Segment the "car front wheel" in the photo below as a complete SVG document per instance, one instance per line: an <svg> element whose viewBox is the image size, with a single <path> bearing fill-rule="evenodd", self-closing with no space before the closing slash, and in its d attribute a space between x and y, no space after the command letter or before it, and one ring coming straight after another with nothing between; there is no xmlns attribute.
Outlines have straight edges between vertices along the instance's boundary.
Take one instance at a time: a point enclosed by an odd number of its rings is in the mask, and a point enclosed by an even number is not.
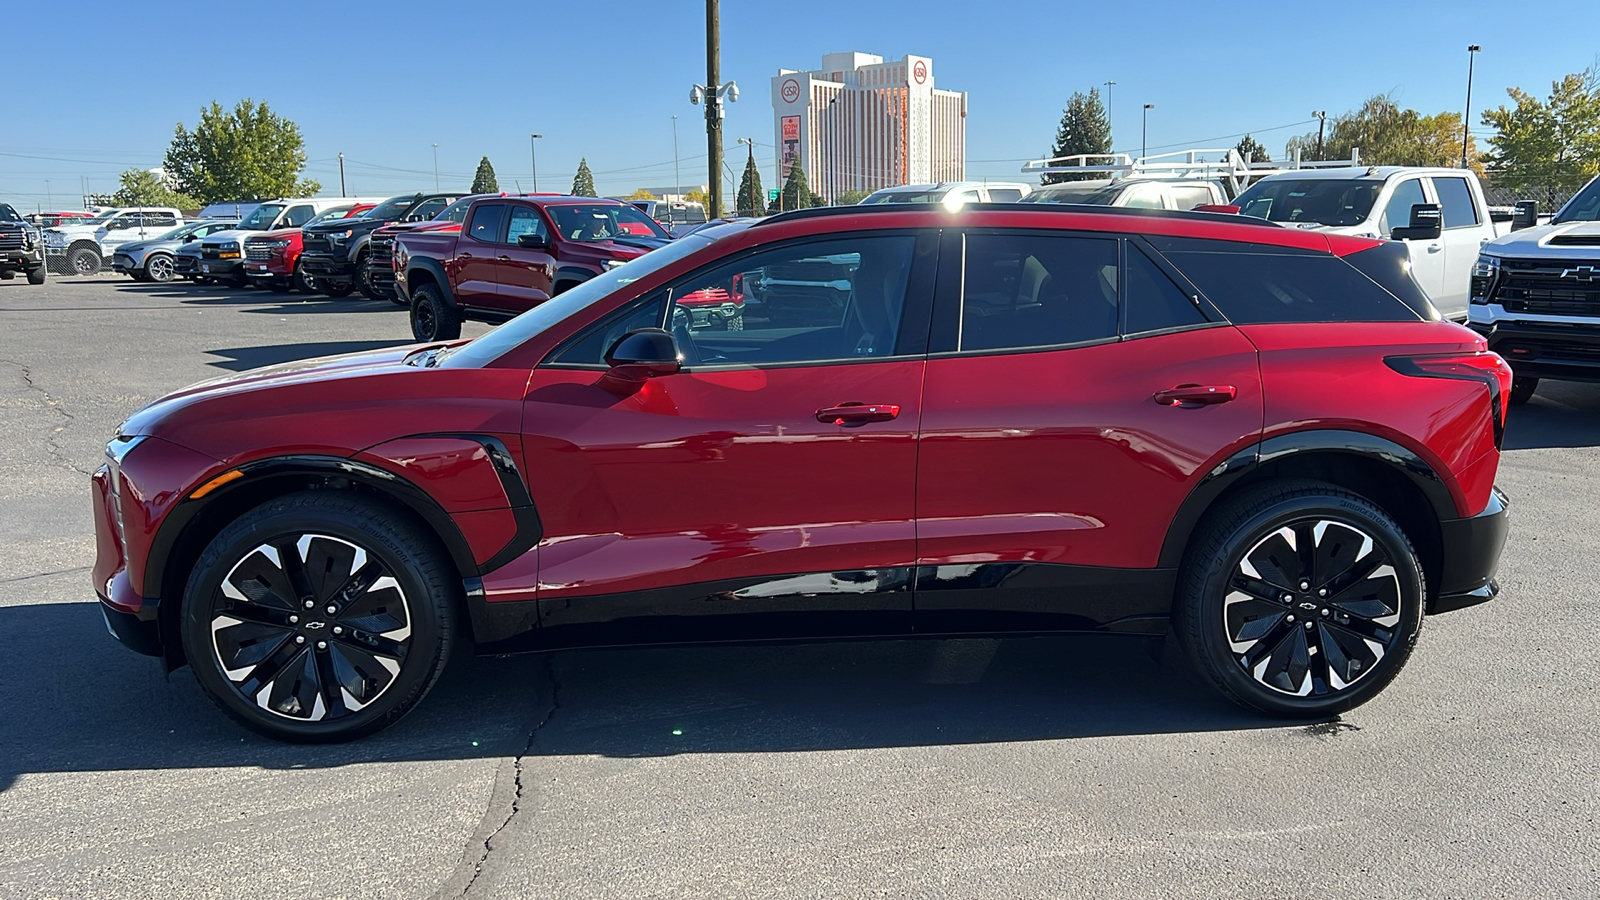
<svg viewBox="0 0 1600 900"><path fill-rule="evenodd" d="M397 721L427 693L445 665L454 635L453 601L460 584L432 537L390 508L358 496L318 490L266 502L227 526L209 545L194 568L185 591L182 614L183 646L202 688L229 716L262 735L291 742L334 742L368 735Z"/></svg>
<svg viewBox="0 0 1600 900"><path fill-rule="evenodd" d="M1509 393L1509 401L1511 405L1521 405L1526 403L1535 393L1539 384L1539 379L1535 377L1518 376L1513 379L1512 387Z"/></svg>
<svg viewBox="0 0 1600 900"><path fill-rule="evenodd" d="M1317 717L1343 712L1371 699L1393 680L1408 659L1420 629L1424 584L1420 561L1405 534L1388 514L1365 498L1327 483L1299 481L1259 486L1239 496L1206 520L1190 547L1181 577L1175 628L1192 664L1225 695L1244 706L1279 715Z"/></svg>
<svg viewBox="0 0 1600 900"><path fill-rule="evenodd" d="M154 254L146 261L145 273L150 280L155 282L164 283L172 281L175 276L175 268L173 258L164 254Z"/></svg>

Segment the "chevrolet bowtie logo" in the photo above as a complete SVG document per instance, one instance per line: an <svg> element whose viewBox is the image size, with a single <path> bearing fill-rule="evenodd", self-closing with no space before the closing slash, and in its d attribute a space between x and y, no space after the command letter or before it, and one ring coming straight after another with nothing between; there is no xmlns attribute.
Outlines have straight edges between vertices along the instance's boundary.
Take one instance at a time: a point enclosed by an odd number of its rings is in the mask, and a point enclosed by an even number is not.
<svg viewBox="0 0 1600 900"><path fill-rule="evenodd" d="M1584 265L1563 270L1561 274L1561 278L1572 278L1576 280L1592 282L1600 279L1600 268L1593 266Z"/></svg>

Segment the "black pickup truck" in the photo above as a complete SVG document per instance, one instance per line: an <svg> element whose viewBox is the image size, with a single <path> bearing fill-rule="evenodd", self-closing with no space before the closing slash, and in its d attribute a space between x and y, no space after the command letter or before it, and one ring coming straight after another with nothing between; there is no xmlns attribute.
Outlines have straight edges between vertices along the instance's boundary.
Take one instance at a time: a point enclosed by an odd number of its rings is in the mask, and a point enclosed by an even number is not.
<svg viewBox="0 0 1600 900"><path fill-rule="evenodd" d="M25 272L30 284L43 284L47 280L43 247L42 232L33 225L27 222L8 204L0 203L0 279L10 280L19 272Z"/></svg>
<svg viewBox="0 0 1600 900"><path fill-rule="evenodd" d="M338 297L347 296L358 288L365 297L376 299L379 295L368 278L371 234L383 225L399 222L423 222L429 220L466 193L416 193L393 197L356 219L333 220L303 228L301 266L321 292Z"/></svg>

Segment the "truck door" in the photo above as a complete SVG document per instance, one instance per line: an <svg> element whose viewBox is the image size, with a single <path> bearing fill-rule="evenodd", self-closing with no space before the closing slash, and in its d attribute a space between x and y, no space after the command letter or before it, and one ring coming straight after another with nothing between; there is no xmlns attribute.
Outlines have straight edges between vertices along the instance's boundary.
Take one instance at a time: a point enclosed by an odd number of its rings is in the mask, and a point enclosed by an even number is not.
<svg viewBox="0 0 1600 900"><path fill-rule="evenodd" d="M1492 237L1492 228L1483 228L1484 220L1466 176L1433 176L1430 181L1441 208L1442 218L1443 267L1441 292L1434 300L1435 304L1446 317L1459 320L1467 317L1470 276L1481 246Z"/></svg>
<svg viewBox="0 0 1600 900"><path fill-rule="evenodd" d="M1406 240L1414 277L1424 289L1432 302L1443 311L1445 283L1445 259L1443 239ZM1379 220L1380 237L1388 239L1395 228L1407 227L1413 205L1430 202L1425 195L1422 177L1410 177L1392 183Z"/></svg>

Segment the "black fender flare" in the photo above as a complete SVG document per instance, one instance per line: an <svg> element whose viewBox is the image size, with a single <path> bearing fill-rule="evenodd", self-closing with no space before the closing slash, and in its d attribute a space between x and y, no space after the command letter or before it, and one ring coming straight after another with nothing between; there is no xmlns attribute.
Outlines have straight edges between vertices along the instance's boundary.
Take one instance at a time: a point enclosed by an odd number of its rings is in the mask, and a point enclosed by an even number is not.
<svg viewBox="0 0 1600 900"><path fill-rule="evenodd" d="M453 306L459 306L452 289L450 281L441 262L429 257L412 257L407 264L407 297L411 296L415 290L415 282L411 273L419 270L427 272L437 284L446 302Z"/></svg>
<svg viewBox="0 0 1600 900"><path fill-rule="evenodd" d="M559 266L555 269L552 279L552 291L554 286L567 282L577 284L595 277L597 273L591 269L574 265Z"/></svg>
<svg viewBox="0 0 1600 900"><path fill-rule="evenodd" d="M1158 566L1179 567L1193 531L1205 514L1227 490L1264 465L1303 453L1341 453L1378 461L1403 475L1425 498L1439 521L1455 519L1461 516L1448 486L1438 472L1415 452L1393 441L1367 433L1335 429L1313 429L1278 435L1242 449L1219 464L1204 476L1180 506L1170 525L1160 553Z"/></svg>

